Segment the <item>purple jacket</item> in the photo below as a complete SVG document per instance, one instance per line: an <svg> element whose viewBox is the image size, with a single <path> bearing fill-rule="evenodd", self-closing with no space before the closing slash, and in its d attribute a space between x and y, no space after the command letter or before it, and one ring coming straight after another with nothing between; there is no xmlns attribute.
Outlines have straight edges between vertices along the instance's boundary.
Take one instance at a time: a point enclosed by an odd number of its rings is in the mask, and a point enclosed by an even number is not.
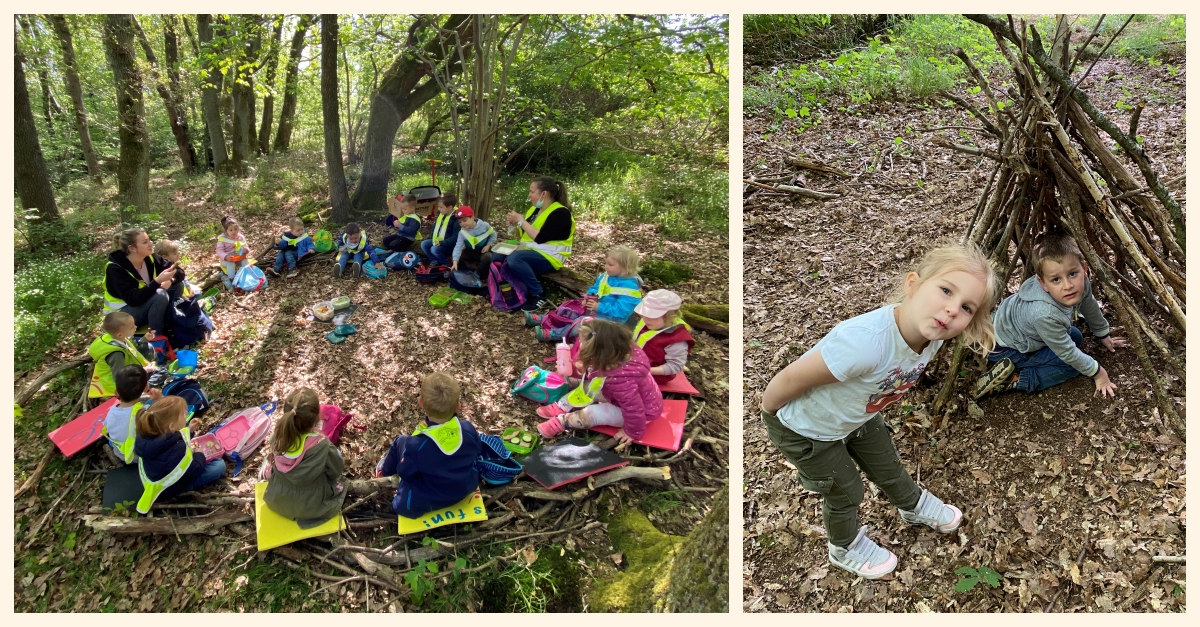
<svg viewBox="0 0 1200 627"><path fill-rule="evenodd" d="M661 392L650 373L650 362L641 347L633 345L629 360L612 370L596 373L606 379L601 391L605 400L621 409L624 422L623 428L626 434L635 440L644 437L646 424L662 415L663 401Z"/></svg>

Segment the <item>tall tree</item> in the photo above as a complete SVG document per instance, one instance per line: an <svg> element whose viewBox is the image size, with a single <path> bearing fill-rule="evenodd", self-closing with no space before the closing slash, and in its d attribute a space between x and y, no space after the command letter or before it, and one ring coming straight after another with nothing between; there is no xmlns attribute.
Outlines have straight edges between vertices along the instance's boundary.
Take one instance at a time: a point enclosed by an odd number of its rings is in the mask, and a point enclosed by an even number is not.
<svg viewBox="0 0 1200 627"><path fill-rule="evenodd" d="M396 134L402 122L409 118L419 107L439 93L439 84L431 75L441 63L449 63L448 75L461 71L462 59L446 53L455 49L451 41L470 42L474 37L473 22L468 15L457 14L448 16L439 27L422 16L413 23L400 52L387 70L372 100L363 151L364 158L360 182L351 201L355 215L377 215L384 210Z"/></svg>
<svg viewBox="0 0 1200 627"><path fill-rule="evenodd" d="M125 219L124 211L129 207L134 207L139 212L145 212L149 206L149 142L144 107L142 76L137 67L133 18L132 14L109 14L104 17L103 33L106 51L113 74L116 87L120 150L117 169L118 193L123 223Z"/></svg>
<svg viewBox="0 0 1200 627"><path fill-rule="evenodd" d="M231 30L231 41L233 52L231 97L232 95L232 118L233 124L231 142L232 151L231 164L234 172L239 175L245 175L247 161L256 150L256 138L254 77L259 68L262 33L261 16L247 15L236 21Z"/></svg>
<svg viewBox="0 0 1200 627"><path fill-rule="evenodd" d="M265 81L267 91L263 103L262 121L258 137L258 150L260 154L269 154L269 143L274 112L274 102L275 84L279 58L279 49L281 45L284 19L285 15L278 15L274 17L275 27L271 44L267 53L267 71Z"/></svg>
<svg viewBox="0 0 1200 627"><path fill-rule="evenodd" d="M91 139L88 119L82 93L82 88L77 67L72 35L65 16L61 15L49 15L48 18L55 33L62 51L63 61L68 90L71 96L75 127L85 159L89 175L96 184L103 182L96 152Z"/></svg>
<svg viewBox="0 0 1200 627"><path fill-rule="evenodd" d="M42 223L60 220L37 133L24 70L24 58L18 46L15 51L15 82L14 101L15 117L14 140L15 186L23 207L28 211L36 209L38 220ZM42 236L47 232L43 229L31 229L28 235L30 248L37 249L43 245Z"/></svg>
<svg viewBox="0 0 1200 627"><path fill-rule="evenodd" d="M54 135L54 114L61 114L61 108L57 101L54 97L50 87L50 81L46 65L35 51L35 56L33 65L37 72L42 99L42 111L47 131L50 135ZM36 36L32 21L28 15L17 16L31 45L36 41Z"/></svg>
<svg viewBox="0 0 1200 627"><path fill-rule="evenodd" d="M221 172L228 172L228 154L226 147L220 105L221 74L217 71L217 47L214 42L214 32L212 14L197 14L198 39L201 49L200 61L202 94L202 111L209 135L211 158L214 170Z"/></svg>
<svg viewBox="0 0 1200 627"><path fill-rule="evenodd" d="M336 223L343 224L351 221L351 207L346 185L342 161L338 106L337 48L338 36L338 16L334 14L321 14L321 85L324 143L324 151L332 205L331 220Z"/></svg>
<svg viewBox="0 0 1200 627"><path fill-rule="evenodd" d="M308 28L312 20L311 15L300 15L292 38L286 75L284 96L280 116L279 124L275 140L275 151L285 151L289 149L297 97L299 61L304 47Z"/></svg>
<svg viewBox="0 0 1200 627"><path fill-rule="evenodd" d="M159 62L151 44L139 22L133 17L132 22L138 39L142 47L147 60L150 73L156 90L163 102L167 113L171 130L176 142L179 155L184 171L191 174L195 168L195 150L192 144L189 129L180 104L181 100L177 94L172 92L169 85L162 77Z"/></svg>

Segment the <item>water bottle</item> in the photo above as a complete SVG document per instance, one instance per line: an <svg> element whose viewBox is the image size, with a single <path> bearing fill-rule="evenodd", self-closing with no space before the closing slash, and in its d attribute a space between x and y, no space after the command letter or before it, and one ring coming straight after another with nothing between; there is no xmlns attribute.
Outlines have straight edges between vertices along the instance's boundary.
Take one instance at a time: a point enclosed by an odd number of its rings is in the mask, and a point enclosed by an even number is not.
<svg viewBox="0 0 1200 627"><path fill-rule="evenodd" d="M570 346L566 343L565 336L556 347L556 370L558 374L564 377L569 377L572 373L572 367L570 361Z"/></svg>

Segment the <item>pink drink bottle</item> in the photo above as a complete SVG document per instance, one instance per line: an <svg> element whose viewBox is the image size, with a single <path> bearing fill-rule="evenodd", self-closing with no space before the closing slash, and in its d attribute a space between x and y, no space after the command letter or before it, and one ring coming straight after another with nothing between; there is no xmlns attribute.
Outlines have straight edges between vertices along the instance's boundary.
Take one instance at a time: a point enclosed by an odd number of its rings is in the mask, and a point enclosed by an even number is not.
<svg viewBox="0 0 1200 627"><path fill-rule="evenodd" d="M570 376L572 372L570 360L570 347L566 342L564 337L556 347L556 370L558 374L564 377Z"/></svg>

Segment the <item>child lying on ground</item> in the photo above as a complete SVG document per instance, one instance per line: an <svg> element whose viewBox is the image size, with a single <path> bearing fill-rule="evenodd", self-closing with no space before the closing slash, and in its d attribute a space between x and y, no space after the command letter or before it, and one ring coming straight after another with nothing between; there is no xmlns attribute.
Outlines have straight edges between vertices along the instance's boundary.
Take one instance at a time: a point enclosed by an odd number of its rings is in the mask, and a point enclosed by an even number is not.
<svg viewBox="0 0 1200 627"><path fill-rule="evenodd" d="M134 450L137 432L135 418L141 408L163 398L161 391L150 387L148 374L145 368L135 365L127 365L116 371L115 378L116 394L119 400L119 404L109 409L105 417L104 430L109 446L105 448L106 452L113 461L122 464L130 464L137 461L137 456Z"/></svg>
<svg viewBox="0 0 1200 627"><path fill-rule="evenodd" d="M167 396L140 410L136 418L137 435L135 449L144 492L137 505L137 510L143 514L148 513L155 502L169 500L185 492L194 491L217 480L224 475L226 467L221 457L207 463L204 453L193 450L190 443L192 429L199 429L199 421L195 419L187 424L187 404L183 398L176 396Z"/></svg>
<svg viewBox="0 0 1200 627"><path fill-rule="evenodd" d="M318 526L340 513L346 494L342 479L344 467L342 454L325 436L314 431L320 419L320 407L317 393L309 388L300 388L288 395L283 404L283 412L274 428L270 444L270 458L260 478L269 482L264 495L265 504L277 514L295 521L302 530Z"/></svg>
<svg viewBox="0 0 1200 627"><path fill-rule="evenodd" d="M315 251L315 244L309 235L303 222L299 217L293 217L289 222L289 230L282 234L280 240L274 247L278 252L273 268L268 270L271 275L278 277L285 263L289 269L286 278L293 278L298 276L298 260Z"/></svg>
<svg viewBox="0 0 1200 627"><path fill-rule="evenodd" d="M113 375L127 364L136 365L152 372L156 366L142 355L131 340L136 330L135 319L129 314L120 311L107 314L103 321L104 334L93 341L87 351L95 363L89 387L88 398L106 398L114 396L116 389ZM147 334L153 336L154 331L150 330Z"/></svg>
<svg viewBox="0 0 1200 627"><path fill-rule="evenodd" d="M468 421L457 417L460 397L460 385L449 375L438 371L423 378L417 405L426 413L426 420L419 425L411 436L399 435L377 468L377 476L399 475L400 481L392 506L397 514L411 518L457 503L477 488L480 480L474 463L482 451L482 443L474 426Z"/></svg>
<svg viewBox="0 0 1200 627"><path fill-rule="evenodd" d="M573 337L578 334L578 327L583 316L591 316L624 324L642 299L642 281L637 274L639 262L637 252L626 246L616 246L608 251L605 258L604 269L580 300L569 301L550 313L540 315L529 311L524 312L527 326L534 326L537 339L544 342L556 342L565 337Z"/></svg>

